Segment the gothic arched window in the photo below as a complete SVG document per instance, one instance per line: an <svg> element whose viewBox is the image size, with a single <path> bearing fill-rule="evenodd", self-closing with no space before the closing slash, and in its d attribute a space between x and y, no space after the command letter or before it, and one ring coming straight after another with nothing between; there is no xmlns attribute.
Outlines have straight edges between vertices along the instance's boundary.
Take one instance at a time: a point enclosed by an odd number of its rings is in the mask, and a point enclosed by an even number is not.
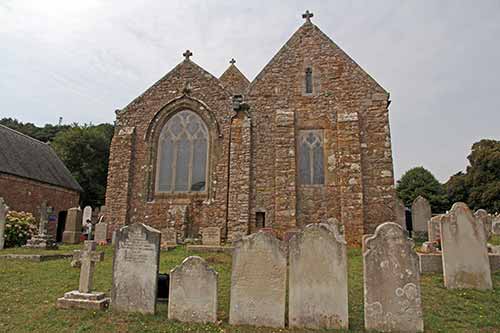
<svg viewBox="0 0 500 333"><path fill-rule="evenodd" d="M194 112L188 110L184 110L177 113L170 119L167 122L160 133L158 145L157 170L157 192L202 192L206 190L207 167L209 134L205 122Z"/></svg>
<svg viewBox="0 0 500 333"><path fill-rule="evenodd" d="M307 67L305 71L305 93L309 94L313 93L313 84L312 69L311 67Z"/></svg>
<svg viewBox="0 0 500 333"><path fill-rule="evenodd" d="M301 130L299 133L298 157L299 161L298 165L299 169L299 183L306 185L315 185L324 184L324 170L323 147L323 139L322 130Z"/></svg>

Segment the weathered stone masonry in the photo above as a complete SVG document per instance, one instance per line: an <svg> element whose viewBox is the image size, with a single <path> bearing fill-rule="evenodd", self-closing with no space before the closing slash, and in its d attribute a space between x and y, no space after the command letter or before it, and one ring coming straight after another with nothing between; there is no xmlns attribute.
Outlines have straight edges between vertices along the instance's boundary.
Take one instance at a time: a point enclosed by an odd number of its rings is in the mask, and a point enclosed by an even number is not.
<svg viewBox="0 0 500 333"><path fill-rule="evenodd" d="M394 218L393 168L388 114L389 94L381 87L308 19L250 84L233 62L219 80L191 61L189 56L169 73L125 108L117 113L117 125L112 144L106 202L112 222L122 224L142 222L160 229L168 226L175 227L180 238L197 236L204 226L221 226L223 237L230 241L255 231L264 224L273 228L280 237L287 231L298 229L310 223L323 222L333 216L345 225L346 237L350 244L360 245L362 233L373 233L376 226ZM210 134L207 187L205 192L172 193L155 193L156 157L159 132L174 113L185 109L196 112L205 122ZM297 143L300 130L320 130L323 138L324 184L304 185L298 182ZM312 71L312 93L305 90L305 70ZM233 95L243 95L244 104L240 105L240 98Z"/></svg>

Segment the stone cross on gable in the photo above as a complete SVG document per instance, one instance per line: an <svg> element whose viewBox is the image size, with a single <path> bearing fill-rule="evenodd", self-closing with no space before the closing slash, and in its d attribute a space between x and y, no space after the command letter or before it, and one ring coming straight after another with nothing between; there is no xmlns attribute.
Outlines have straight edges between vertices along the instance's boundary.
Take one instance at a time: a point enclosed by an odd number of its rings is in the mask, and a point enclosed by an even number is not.
<svg viewBox="0 0 500 333"><path fill-rule="evenodd" d="M93 276L96 262L101 262L104 258L104 252L96 252L96 241L85 241L84 245L84 249L80 251L75 254L76 259L81 265L80 277L79 284L79 292L84 293L89 293L92 291L93 283Z"/></svg>
<svg viewBox="0 0 500 333"><path fill-rule="evenodd" d="M306 10L306 11L302 16L302 18L306 19L306 22L311 22L311 18L315 15L312 13L308 11L310 10Z"/></svg>
<svg viewBox="0 0 500 333"><path fill-rule="evenodd" d="M4 248L5 239L4 234L5 232L6 216L8 210L8 206L5 204L4 200L1 196L0 199L0 250Z"/></svg>
<svg viewBox="0 0 500 333"><path fill-rule="evenodd" d="M233 57L230 61L230 64L233 65L237 62L236 61Z"/></svg>
<svg viewBox="0 0 500 333"><path fill-rule="evenodd" d="M190 50L186 50L183 54L183 55L185 58L185 60L189 60L189 59L193 54Z"/></svg>
<svg viewBox="0 0 500 333"><path fill-rule="evenodd" d="M39 214L40 212L39 219L39 235L45 235L47 234L48 216L47 202L43 200L42 204L39 209Z"/></svg>

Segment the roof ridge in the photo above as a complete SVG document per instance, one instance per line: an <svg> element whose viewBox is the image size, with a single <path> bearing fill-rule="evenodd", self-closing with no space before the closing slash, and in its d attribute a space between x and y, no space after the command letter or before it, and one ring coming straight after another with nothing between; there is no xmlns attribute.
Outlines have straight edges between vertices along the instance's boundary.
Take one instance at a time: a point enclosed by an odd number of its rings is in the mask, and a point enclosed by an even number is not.
<svg viewBox="0 0 500 333"><path fill-rule="evenodd" d="M21 132L13 129L9 127L2 124L0 124L0 127L2 127L11 131L18 135L20 135L32 140L36 142L37 143L42 144L46 146L50 145L46 142L42 142L44 141L39 140Z"/></svg>

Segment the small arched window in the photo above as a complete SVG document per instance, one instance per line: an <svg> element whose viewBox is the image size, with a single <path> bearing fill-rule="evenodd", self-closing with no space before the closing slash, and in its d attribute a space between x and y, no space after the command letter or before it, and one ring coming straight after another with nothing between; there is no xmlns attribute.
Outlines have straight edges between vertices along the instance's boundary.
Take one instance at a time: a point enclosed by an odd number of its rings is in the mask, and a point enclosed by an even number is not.
<svg viewBox="0 0 500 333"><path fill-rule="evenodd" d="M313 94L313 84L312 69L311 67L307 67L305 71L305 93L311 94L312 92Z"/></svg>
<svg viewBox="0 0 500 333"><path fill-rule="evenodd" d="M208 132L206 124L196 113L189 110L184 110L177 113L170 119L167 122L160 133L158 145L157 170L157 192L202 192L206 190L207 167L208 153Z"/></svg>

